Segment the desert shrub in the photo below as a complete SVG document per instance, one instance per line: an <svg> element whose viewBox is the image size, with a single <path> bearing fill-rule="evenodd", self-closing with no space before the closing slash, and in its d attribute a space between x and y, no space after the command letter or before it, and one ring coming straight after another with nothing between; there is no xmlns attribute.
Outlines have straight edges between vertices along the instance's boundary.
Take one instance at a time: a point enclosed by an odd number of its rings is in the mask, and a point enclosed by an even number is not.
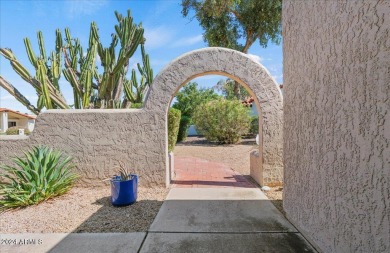
<svg viewBox="0 0 390 253"><path fill-rule="evenodd" d="M168 112L168 150L169 152L173 151L174 148L176 144L177 140L181 115L181 111L173 108L170 108Z"/></svg>
<svg viewBox="0 0 390 253"><path fill-rule="evenodd" d="M60 151L54 150L47 147L34 147L32 150L26 153L24 158L17 157L13 159L16 166L1 165L0 170L0 194L2 198L0 198L0 210L37 204L50 198L61 195L70 190L78 176L71 171L75 166L71 163L72 158L68 156L64 156Z"/></svg>
<svg viewBox="0 0 390 253"><path fill-rule="evenodd" d="M176 100L172 107L176 109L180 110L182 115L185 115L191 118L197 106L205 102L209 101L214 100L220 97L212 88L206 89L198 88L198 84L195 82L190 82L184 86L176 95Z"/></svg>
<svg viewBox="0 0 390 253"><path fill-rule="evenodd" d="M249 131L249 135L252 136L256 136L259 132L259 117L257 116L252 116L251 119L250 127Z"/></svg>
<svg viewBox="0 0 390 253"><path fill-rule="evenodd" d="M15 127L11 127L6 130L6 134L9 135L17 135L19 134L18 130L19 131L20 128L21 130L21 127L13 126ZM24 130L25 135L29 135L30 133L30 132L26 127Z"/></svg>
<svg viewBox="0 0 390 253"><path fill-rule="evenodd" d="M132 103L130 107L130 108L137 109L142 108L143 104L144 103Z"/></svg>
<svg viewBox="0 0 390 253"><path fill-rule="evenodd" d="M182 114L180 121L180 123L178 133L177 142L179 142L184 141L187 137L188 133L188 129L190 125L191 119L190 117L183 115Z"/></svg>
<svg viewBox="0 0 390 253"><path fill-rule="evenodd" d="M250 126L251 116L250 118L249 110L245 107L237 100L223 100L221 99L208 102L200 105L197 108L192 119L197 128L205 137L208 141L216 141L222 144L226 143L231 144L236 143L240 140L242 135L248 133Z"/></svg>
<svg viewBox="0 0 390 253"><path fill-rule="evenodd" d="M176 96L176 100L172 107L181 111L181 118L180 122L178 138L178 142L185 140L187 136L187 132L190 124L191 124L191 118L197 106L205 102L213 100L221 97L211 88L206 89L202 88L198 88L198 84L195 82L189 82L178 92Z"/></svg>

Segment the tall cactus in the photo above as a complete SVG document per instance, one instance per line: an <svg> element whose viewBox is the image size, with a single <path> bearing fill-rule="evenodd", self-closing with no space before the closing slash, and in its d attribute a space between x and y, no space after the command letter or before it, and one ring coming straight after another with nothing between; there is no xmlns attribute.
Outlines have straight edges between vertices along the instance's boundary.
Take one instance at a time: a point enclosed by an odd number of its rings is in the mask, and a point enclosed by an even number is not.
<svg viewBox="0 0 390 253"><path fill-rule="evenodd" d="M126 17L115 11L117 22L110 46L105 49L99 39L98 29L95 23L91 23L88 47L85 54L79 40L71 37L69 29L65 28L65 44L63 44L62 34L57 28L56 33L56 45L54 50L47 56L42 33L38 32L39 55L34 54L29 38L24 39L26 50L29 60L35 71L34 78L16 58L10 49L1 48L0 52L11 64L16 73L35 88L39 97L37 107L33 106L23 95L0 75L0 85L37 115L44 106L48 109L57 108L66 109L70 108L63 96L60 89L59 82L62 73L73 89L74 109L93 108L123 108L129 106L129 102L134 103L142 102L144 94L153 79L153 72L150 66L149 57L145 52L143 44L145 40L143 36L144 30L141 25L134 24L129 10ZM127 80L126 76L130 59L137 49L141 45L143 65L138 64L138 69L142 76L140 84L138 84L135 70L133 70L131 80ZM100 75L95 63L97 54L100 58L103 70ZM119 41L120 45L119 53L116 49ZM64 66L60 63L64 56ZM123 90L125 90L125 95L123 98Z"/></svg>
<svg viewBox="0 0 390 253"><path fill-rule="evenodd" d="M117 108L126 107L126 100L122 101L123 87L127 81L126 77L129 61L139 46L144 40L143 35L144 31L141 25L134 25L130 11L128 11L126 18L117 12L115 14L119 24L115 26L116 33L112 35L110 46L105 48L99 40L98 29L95 23L91 23L90 32L89 43L86 56L82 55L83 49L77 39L72 39L68 29L65 30L66 40L68 45L64 47L65 65L66 69L63 72L65 77L71 84L74 90L74 94L75 108L85 108L89 107L98 108ZM94 65L96 52L99 56L103 70L102 74L99 75ZM119 42L121 46L117 57L116 55L116 48ZM93 83L92 77L97 81Z"/></svg>
<svg viewBox="0 0 390 253"><path fill-rule="evenodd" d="M132 72L131 79L124 82L124 88L126 99L133 103L143 103L145 93L147 92L148 87L152 84L153 80L153 71L150 66L149 55L145 53L144 45L141 43L141 49L142 59L143 65L141 66L138 62L137 65L138 69L141 75L140 81L138 83L136 72L133 68Z"/></svg>
<svg viewBox="0 0 390 253"><path fill-rule="evenodd" d="M98 44L98 52L104 71L99 81L98 102L100 102L100 107L106 107L111 108L120 106L121 97L123 90L123 86L126 81L126 76L128 69L129 60L133 55L139 46L144 40L143 36L144 30L141 25L135 25L129 9L126 17L124 17L116 11L115 14L119 24L115 26L116 34L113 34L111 43L108 48L104 48L100 42ZM121 47L117 58L115 54L115 48L118 43L119 40Z"/></svg>
<svg viewBox="0 0 390 253"><path fill-rule="evenodd" d="M34 87L38 96L37 110L39 111L44 107L49 109L56 108L66 109L70 108L62 94L58 82L60 78L61 62L61 55L60 50L62 46L62 38L61 33L57 28L56 33L56 50L51 53L51 57L47 59L46 51L44 44L43 36L40 31L37 33L40 55L37 56L33 51L30 40L27 38L24 39L25 48L30 62L35 70L35 76L32 76L27 69L17 59L11 50L6 48L1 48L0 52L5 58L9 60L12 67L19 76ZM9 90L9 84L6 88L8 82L2 77L1 77L4 81L0 82L0 85L7 90ZM25 104L28 100L23 99ZM35 108L32 112L36 113Z"/></svg>
<svg viewBox="0 0 390 253"><path fill-rule="evenodd" d="M73 89L74 99L74 107L77 109L89 108L94 106L90 106L93 80L93 75L97 76L96 73L95 61L97 50L97 43L96 24L92 23L90 30L89 45L86 56L83 55L83 50L78 39L72 39L68 28L65 29L66 40L68 44L63 49L65 61L65 69L63 69L63 73L66 79L71 85ZM80 66L78 71L78 65Z"/></svg>

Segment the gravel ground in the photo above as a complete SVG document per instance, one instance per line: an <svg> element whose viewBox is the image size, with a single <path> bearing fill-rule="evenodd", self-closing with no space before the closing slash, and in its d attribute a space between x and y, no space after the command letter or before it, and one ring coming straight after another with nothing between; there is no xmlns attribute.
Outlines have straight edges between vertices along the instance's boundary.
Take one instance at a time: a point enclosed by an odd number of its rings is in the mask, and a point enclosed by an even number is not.
<svg viewBox="0 0 390 253"><path fill-rule="evenodd" d="M283 187L278 186L276 187L269 187L272 189L269 191L264 192L266 196L270 199L273 205L285 216L285 212L283 208Z"/></svg>
<svg viewBox="0 0 390 253"><path fill-rule="evenodd" d="M0 233L57 233L80 232L129 232L146 231L150 226L161 206L168 192L168 189L162 188L139 188L137 202L127 207L113 207L110 202L110 189L108 185L106 188L73 188L66 194L37 205L15 210L8 211L0 214Z"/></svg>

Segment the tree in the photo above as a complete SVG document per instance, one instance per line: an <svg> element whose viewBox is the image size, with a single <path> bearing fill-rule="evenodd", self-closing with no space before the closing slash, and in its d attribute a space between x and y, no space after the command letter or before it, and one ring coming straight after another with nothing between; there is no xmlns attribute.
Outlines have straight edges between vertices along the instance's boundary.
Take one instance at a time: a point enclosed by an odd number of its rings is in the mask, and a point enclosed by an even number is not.
<svg viewBox="0 0 390 253"><path fill-rule="evenodd" d="M212 88L204 89L198 89L198 84L195 82L190 82L184 86L183 89L178 92L176 96L176 101L172 107L181 111L182 115L185 115L191 118L195 110L198 105L204 102L216 99L220 97L218 94L216 94Z"/></svg>
<svg viewBox="0 0 390 253"><path fill-rule="evenodd" d="M195 11L195 16L204 30L203 37L209 46L216 46L234 49L247 54L249 49L258 39L261 47L267 47L269 41L279 45L281 38L281 22L282 0L182 0L182 13L184 17L188 16L191 10ZM238 97L240 92L239 83L235 82L234 92Z"/></svg>
<svg viewBox="0 0 390 253"><path fill-rule="evenodd" d="M219 98L220 96L214 92L213 88L205 89L198 89L198 84L195 82L191 82L185 85L183 89L178 92L176 96L176 101L172 107L181 111L181 117L178 138L179 142L184 140L187 136L187 132L188 128L191 123L191 119L195 110L197 106L205 102Z"/></svg>
<svg viewBox="0 0 390 253"><path fill-rule="evenodd" d="M238 99L239 100L244 100L248 98L250 96L247 90L241 85L239 87L240 91L239 94L235 94L235 81L229 78L225 79L221 79L214 87L214 89L216 89L221 92L225 99L230 100Z"/></svg>

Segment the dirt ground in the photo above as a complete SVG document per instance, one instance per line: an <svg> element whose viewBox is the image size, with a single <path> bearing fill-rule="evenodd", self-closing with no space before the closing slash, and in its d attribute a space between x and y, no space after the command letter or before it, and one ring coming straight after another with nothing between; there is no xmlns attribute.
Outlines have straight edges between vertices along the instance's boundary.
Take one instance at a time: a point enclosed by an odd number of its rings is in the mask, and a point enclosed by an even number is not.
<svg viewBox="0 0 390 253"><path fill-rule="evenodd" d="M250 175L250 152L257 149L257 146L254 138L248 139L243 139L240 143L232 145L228 144L220 145L214 143L208 142L205 138L201 137L187 137L187 139L183 142L178 143L173 151L175 156L190 156L223 163L229 165L233 169L243 175Z"/></svg>
<svg viewBox="0 0 390 253"><path fill-rule="evenodd" d="M250 155L251 151L256 150L258 146L257 146L254 138L240 140L242 141L237 144L231 145L219 145L215 143L208 142L205 138L196 136L194 137L189 137L183 142L178 143L173 151L175 156L190 156L223 163L229 166L236 171L244 175L249 177L250 171ZM283 208L282 200L283 192L283 186L272 186L270 191L266 191L265 193L278 210L285 214ZM252 179L252 182L256 183Z"/></svg>

